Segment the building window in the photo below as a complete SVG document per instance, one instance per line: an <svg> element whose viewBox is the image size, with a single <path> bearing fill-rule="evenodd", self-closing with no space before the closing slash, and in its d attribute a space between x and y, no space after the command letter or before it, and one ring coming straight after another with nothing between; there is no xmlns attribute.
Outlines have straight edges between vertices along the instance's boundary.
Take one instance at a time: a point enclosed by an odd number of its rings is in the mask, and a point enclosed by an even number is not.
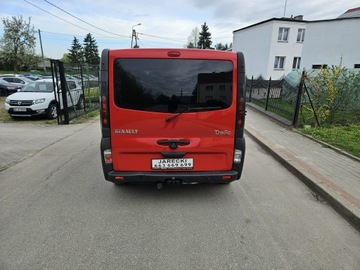
<svg viewBox="0 0 360 270"><path fill-rule="evenodd" d="M318 69L327 68L327 65L325 64L314 64L316 65L312 65L312 69Z"/></svg>
<svg viewBox="0 0 360 270"><path fill-rule="evenodd" d="M293 65L292 68L295 69L300 69L300 65L301 59L300 57L294 57L293 61Z"/></svg>
<svg viewBox="0 0 360 270"><path fill-rule="evenodd" d="M297 40L297 42L304 42L305 33L305 29L298 29Z"/></svg>
<svg viewBox="0 0 360 270"><path fill-rule="evenodd" d="M354 64L354 68L360 68L360 64Z"/></svg>
<svg viewBox="0 0 360 270"><path fill-rule="evenodd" d="M225 91L225 85L220 85L219 88L220 91Z"/></svg>
<svg viewBox="0 0 360 270"><path fill-rule="evenodd" d="M276 56L275 59L274 65L274 69L282 69L284 68L285 58L284 56Z"/></svg>
<svg viewBox="0 0 360 270"><path fill-rule="evenodd" d="M207 86L206 87L206 91L213 91L213 85L209 85Z"/></svg>
<svg viewBox="0 0 360 270"><path fill-rule="evenodd" d="M280 27L279 30L278 37L278 41L283 41L281 42L288 41L289 29L290 28L286 28Z"/></svg>

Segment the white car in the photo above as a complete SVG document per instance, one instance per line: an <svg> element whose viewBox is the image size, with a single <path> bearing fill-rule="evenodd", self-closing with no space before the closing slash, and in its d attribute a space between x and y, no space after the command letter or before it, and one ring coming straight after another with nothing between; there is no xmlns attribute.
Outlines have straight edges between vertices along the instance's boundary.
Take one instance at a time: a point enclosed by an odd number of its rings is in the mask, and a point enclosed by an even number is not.
<svg viewBox="0 0 360 270"><path fill-rule="evenodd" d="M11 117L26 117L38 115L46 115L48 118L53 119L57 117L57 102L55 96L54 85L52 79L44 79L42 80L32 81L19 91L8 96L5 101L5 108ZM84 99L82 89L76 80L67 80L67 83L69 91L67 97L68 107L75 107L78 109L84 108ZM59 102L60 109L63 109L63 102ZM60 101L61 99L61 91L60 93Z"/></svg>
<svg viewBox="0 0 360 270"><path fill-rule="evenodd" d="M27 84L33 80L31 80L23 76L14 76L4 75L0 77L2 78L2 79L12 84L13 85L20 86L22 88Z"/></svg>

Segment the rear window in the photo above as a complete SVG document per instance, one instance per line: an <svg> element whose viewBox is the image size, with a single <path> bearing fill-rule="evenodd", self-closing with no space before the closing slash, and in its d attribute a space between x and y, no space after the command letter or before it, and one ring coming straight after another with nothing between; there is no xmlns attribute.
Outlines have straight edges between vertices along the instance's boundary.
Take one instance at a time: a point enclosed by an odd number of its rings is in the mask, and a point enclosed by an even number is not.
<svg viewBox="0 0 360 270"><path fill-rule="evenodd" d="M230 107L232 100L233 66L231 61L209 60L162 59L116 59L114 65L114 99L116 106L123 108L145 111L173 113L178 112L182 112L192 107L198 107L202 106L211 108L224 109Z"/></svg>

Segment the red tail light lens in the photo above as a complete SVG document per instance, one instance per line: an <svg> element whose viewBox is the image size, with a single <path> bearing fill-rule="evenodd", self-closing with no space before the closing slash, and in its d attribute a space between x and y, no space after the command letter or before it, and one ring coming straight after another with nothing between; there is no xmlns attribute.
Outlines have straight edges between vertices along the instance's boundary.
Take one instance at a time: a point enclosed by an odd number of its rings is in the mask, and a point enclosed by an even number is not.
<svg viewBox="0 0 360 270"><path fill-rule="evenodd" d="M107 98L106 96L102 96L101 101L101 113L102 125L105 127L109 125L109 120L108 105Z"/></svg>
<svg viewBox="0 0 360 270"><path fill-rule="evenodd" d="M237 114L236 127L238 128L242 128L244 127L245 109L245 103L244 98L240 98L238 101L237 108Z"/></svg>

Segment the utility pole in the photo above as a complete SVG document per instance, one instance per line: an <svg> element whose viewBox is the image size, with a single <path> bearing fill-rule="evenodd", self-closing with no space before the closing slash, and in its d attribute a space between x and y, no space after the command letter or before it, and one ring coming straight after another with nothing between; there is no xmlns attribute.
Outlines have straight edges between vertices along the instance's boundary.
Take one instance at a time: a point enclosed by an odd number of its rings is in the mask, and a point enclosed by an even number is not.
<svg viewBox="0 0 360 270"><path fill-rule="evenodd" d="M40 29L38 29L39 38L40 42L41 52L43 60L43 67L45 74L46 72L45 60L44 56L42 43L41 34L41 33Z"/></svg>
<svg viewBox="0 0 360 270"><path fill-rule="evenodd" d="M133 40L135 36L135 45L137 48L137 35L135 30L134 27L137 26L141 25L141 23L139 23L137 24L132 26L132 30L131 43L131 48L133 48Z"/></svg>
<svg viewBox="0 0 360 270"><path fill-rule="evenodd" d="M284 11L283 17L285 17L286 13L287 1L288 0L285 0Z"/></svg>

